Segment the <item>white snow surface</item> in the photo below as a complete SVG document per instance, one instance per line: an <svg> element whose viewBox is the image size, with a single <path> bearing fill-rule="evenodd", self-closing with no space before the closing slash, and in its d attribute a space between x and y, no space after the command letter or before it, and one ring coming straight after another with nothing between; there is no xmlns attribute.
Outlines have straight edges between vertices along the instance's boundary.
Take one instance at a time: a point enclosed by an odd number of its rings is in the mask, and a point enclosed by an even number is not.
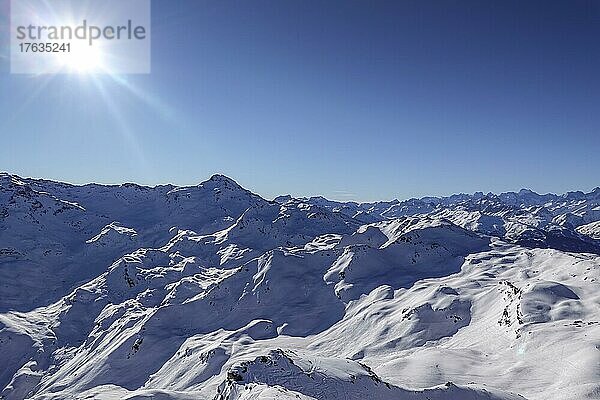
<svg viewBox="0 0 600 400"><path fill-rule="evenodd" d="M287 399L543 400L600 399L600 247L598 234L600 191L539 195L526 189L515 193L459 195L364 204L332 202L321 197L297 199L284 195L271 202L245 189L229 178L218 174L195 187L72 185L1 173L0 184L0 399L208 399L212 400Z"/></svg>

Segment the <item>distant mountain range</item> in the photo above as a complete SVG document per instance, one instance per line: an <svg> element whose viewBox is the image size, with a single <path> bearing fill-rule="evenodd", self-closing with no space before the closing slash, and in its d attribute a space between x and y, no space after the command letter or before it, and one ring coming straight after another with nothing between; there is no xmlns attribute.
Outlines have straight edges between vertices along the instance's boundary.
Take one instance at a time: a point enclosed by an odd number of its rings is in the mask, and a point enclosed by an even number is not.
<svg viewBox="0 0 600 400"><path fill-rule="evenodd" d="M541 195L525 189L501 194L480 193L373 203L337 202L320 197L264 199L220 174L196 186L74 185L1 173L0 178L0 365L0 399L327 399L530 399L599 399L600 392L600 190Z"/></svg>

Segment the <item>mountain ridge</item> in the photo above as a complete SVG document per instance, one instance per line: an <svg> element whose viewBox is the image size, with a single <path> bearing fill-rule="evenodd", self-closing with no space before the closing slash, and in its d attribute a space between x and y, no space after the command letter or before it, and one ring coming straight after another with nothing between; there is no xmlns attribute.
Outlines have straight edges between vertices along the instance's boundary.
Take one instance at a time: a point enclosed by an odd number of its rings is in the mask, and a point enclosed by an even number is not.
<svg viewBox="0 0 600 400"><path fill-rule="evenodd" d="M322 196L300 196L296 197L288 194L276 196L272 201L277 202L277 198L294 198L309 201L322 200L333 203L340 204L369 205L380 203L387 203L392 204L413 201L419 201L436 203L441 200L448 200L460 198L479 198L492 195L500 197L504 195L523 195L530 194L540 197L549 196L566 198L577 195L591 195L600 196L600 186L595 186L587 192L580 190L574 190L561 193L550 192L544 193L539 193L529 188L521 188L515 191L510 191L497 193L490 191L488 192L478 191L471 193L460 193L449 195L431 195L419 197L411 197L401 200L397 198L391 200L369 201L348 201L332 200ZM210 181L227 181L233 183L241 188L243 187L234 179L222 173L216 173L212 175L207 179L195 185L178 185L167 183L152 185L145 185L129 182L106 184L93 182L77 184L64 181L51 180L40 178L24 177L5 171L0 171L0 178L7 177L13 177L23 181L33 182L37 181L41 183L54 183L64 185L77 187L90 186L104 186L108 187L131 186L136 186L142 188L152 189L165 187L178 188L187 188L197 186Z"/></svg>

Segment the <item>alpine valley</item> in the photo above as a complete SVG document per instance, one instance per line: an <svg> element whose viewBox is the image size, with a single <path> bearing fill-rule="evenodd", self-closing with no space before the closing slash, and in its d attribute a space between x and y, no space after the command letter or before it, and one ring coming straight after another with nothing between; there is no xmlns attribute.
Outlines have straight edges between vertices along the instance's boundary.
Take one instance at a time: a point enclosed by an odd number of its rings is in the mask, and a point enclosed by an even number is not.
<svg viewBox="0 0 600 400"><path fill-rule="evenodd" d="M528 190L498 194L480 193L372 203L336 202L321 197L264 199L220 174L196 186L74 185L1 173L0 178L0 399L153 399L248 400L253 399L384 400L547 400L600 399L600 190L541 195Z"/></svg>

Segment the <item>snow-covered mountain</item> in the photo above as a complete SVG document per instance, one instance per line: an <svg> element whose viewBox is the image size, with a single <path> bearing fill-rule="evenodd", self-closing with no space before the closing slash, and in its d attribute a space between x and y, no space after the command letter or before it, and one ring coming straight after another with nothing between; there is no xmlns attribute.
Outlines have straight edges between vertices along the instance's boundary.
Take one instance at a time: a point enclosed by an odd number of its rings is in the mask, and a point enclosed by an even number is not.
<svg viewBox="0 0 600 400"><path fill-rule="evenodd" d="M5 399L393 399L600 399L600 190L543 196L524 189L516 193L463 195L363 204L284 196L268 201L219 174L194 187L74 185L0 174L0 398Z"/></svg>

